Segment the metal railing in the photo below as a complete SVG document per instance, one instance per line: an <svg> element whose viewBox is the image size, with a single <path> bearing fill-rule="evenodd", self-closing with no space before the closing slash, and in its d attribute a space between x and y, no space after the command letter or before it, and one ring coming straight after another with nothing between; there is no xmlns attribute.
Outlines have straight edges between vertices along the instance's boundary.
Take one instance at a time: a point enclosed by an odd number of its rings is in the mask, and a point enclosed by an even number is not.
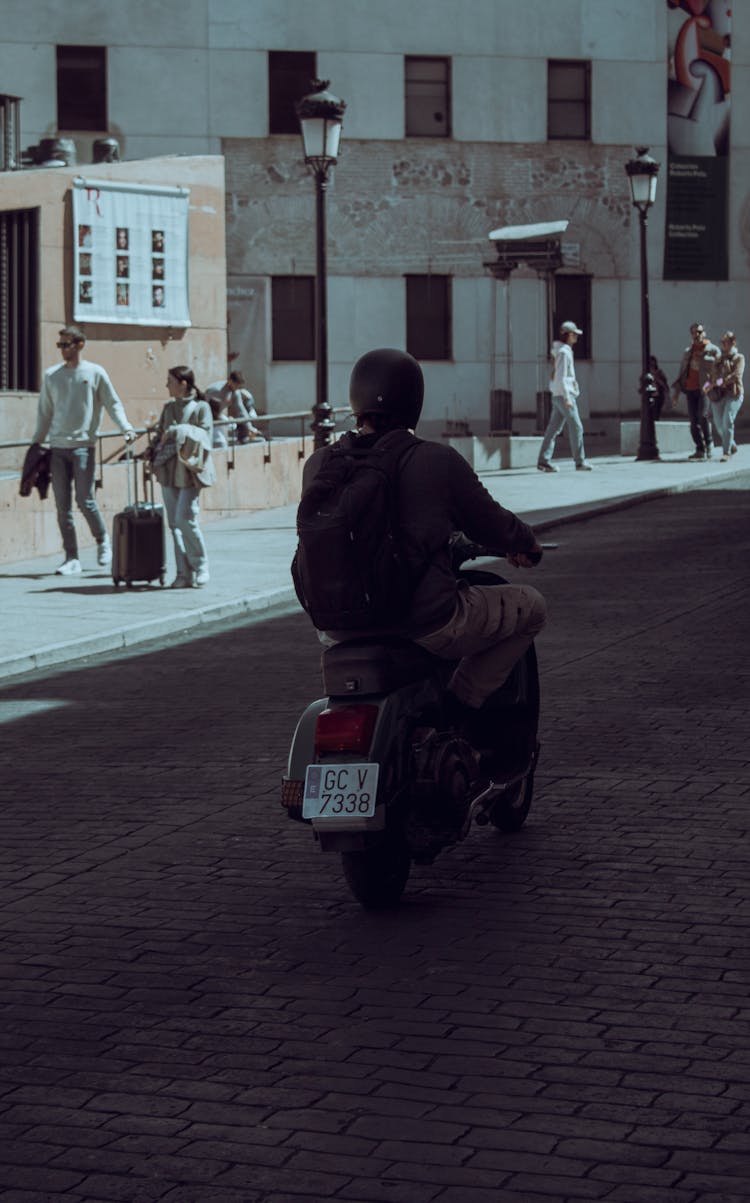
<svg viewBox="0 0 750 1203"><path fill-rule="evenodd" d="M268 427L272 423L286 423L292 426L299 424L297 433L290 435L271 435L270 431L262 436L264 447L264 464L271 463L273 442L293 438L298 439L298 459L305 459L305 438L313 436L310 427L312 416L310 409L285 413L257 415L247 420L230 418L214 420L214 427L235 428L239 425L248 424L255 427L264 424ZM105 431L97 434L97 453L98 471L95 483L96 488L102 488L102 470L105 465L125 458L126 448L124 444L108 455L104 453L105 442L114 439L124 439L121 431ZM213 447L212 452L227 452L227 471L231 472L236 467L236 453L237 441L230 439L226 447ZM27 439L22 441L0 442L0 451L16 449L28 449L31 440ZM136 440L155 432L155 425L135 427ZM332 409L335 415L352 414L349 406ZM143 454L136 452L136 458ZM21 464L16 471L21 472Z"/></svg>

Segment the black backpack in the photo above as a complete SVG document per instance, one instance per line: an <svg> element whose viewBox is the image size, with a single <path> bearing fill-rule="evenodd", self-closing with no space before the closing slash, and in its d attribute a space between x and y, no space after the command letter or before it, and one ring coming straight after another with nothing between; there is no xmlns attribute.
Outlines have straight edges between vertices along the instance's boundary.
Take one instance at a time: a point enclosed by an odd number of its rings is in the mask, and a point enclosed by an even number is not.
<svg viewBox="0 0 750 1203"><path fill-rule="evenodd" d="M380 629L402 625L408 614L416 581L406 561L399 530L397 473L422 442L404 430L385 436L369 449L357 449L345 441L330 448L316 477L301 500L297 513L298 548L292 564L292 575L298 599L317 629L338 631Z"/></svg>

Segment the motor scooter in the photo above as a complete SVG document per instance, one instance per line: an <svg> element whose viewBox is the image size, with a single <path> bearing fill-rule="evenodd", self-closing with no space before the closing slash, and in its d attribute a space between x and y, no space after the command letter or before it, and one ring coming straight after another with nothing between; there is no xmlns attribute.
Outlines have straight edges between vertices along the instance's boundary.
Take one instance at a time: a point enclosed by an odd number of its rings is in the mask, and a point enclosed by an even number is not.
<svg viewBox="0 0 750 1203"><path fill-rule="evenodd" d="M322 852L339 852L345 879L356 900L367 910L396 906L406 886L412 863L431 864L440 852L466 838L473 822L508 832L519 831L530 812L538 757L539 683L536 654L533 643L505 681L468 723L452 720L446 705L446 688L456 663L438 658L407 639L371 636L333 644L322 653L323 696L310 704L299 719L293 738L280 798L290 818L310 826ZM457 576L471 584L496 585L508 583L495 572L463 566L470 560L496 554L455 535L451 554Z"/></svg>

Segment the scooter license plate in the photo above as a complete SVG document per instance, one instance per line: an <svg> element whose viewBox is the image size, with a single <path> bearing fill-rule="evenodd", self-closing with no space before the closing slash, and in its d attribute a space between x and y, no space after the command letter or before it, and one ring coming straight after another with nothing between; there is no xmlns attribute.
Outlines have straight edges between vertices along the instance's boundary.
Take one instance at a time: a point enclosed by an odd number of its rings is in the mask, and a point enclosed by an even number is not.
<svg viewBox="0 0 750 1203"><path fill-rule="evenodd" d="M303 817L320 821L373 817L375 810L379 767L377 763L343 764L326 764L308 765L306 772L303 800Z"/></svg>

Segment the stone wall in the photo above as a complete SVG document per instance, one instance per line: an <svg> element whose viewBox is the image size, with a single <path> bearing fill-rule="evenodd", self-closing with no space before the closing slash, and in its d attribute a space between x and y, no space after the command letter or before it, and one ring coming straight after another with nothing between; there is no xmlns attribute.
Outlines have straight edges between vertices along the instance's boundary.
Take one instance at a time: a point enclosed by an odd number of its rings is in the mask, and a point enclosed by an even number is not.
<svg viewBox="0 0 750 1203"><path fill-rule="evenodd" d="M575 154L566 155L556 143L524 145L476 143L448 143L414 138L404 142L344 141L327 203L328 267L330 275L398 275L431 271L459 276L483 275L483 262L495 255L487 235L499 226L569 219L565 240L580 247L575 269L603 278L629 275L631 207L621 148L575 143ZM227 181L227 256L230 274L313 274L315 269L314 189L296 138L224 139Z"/></svg>

